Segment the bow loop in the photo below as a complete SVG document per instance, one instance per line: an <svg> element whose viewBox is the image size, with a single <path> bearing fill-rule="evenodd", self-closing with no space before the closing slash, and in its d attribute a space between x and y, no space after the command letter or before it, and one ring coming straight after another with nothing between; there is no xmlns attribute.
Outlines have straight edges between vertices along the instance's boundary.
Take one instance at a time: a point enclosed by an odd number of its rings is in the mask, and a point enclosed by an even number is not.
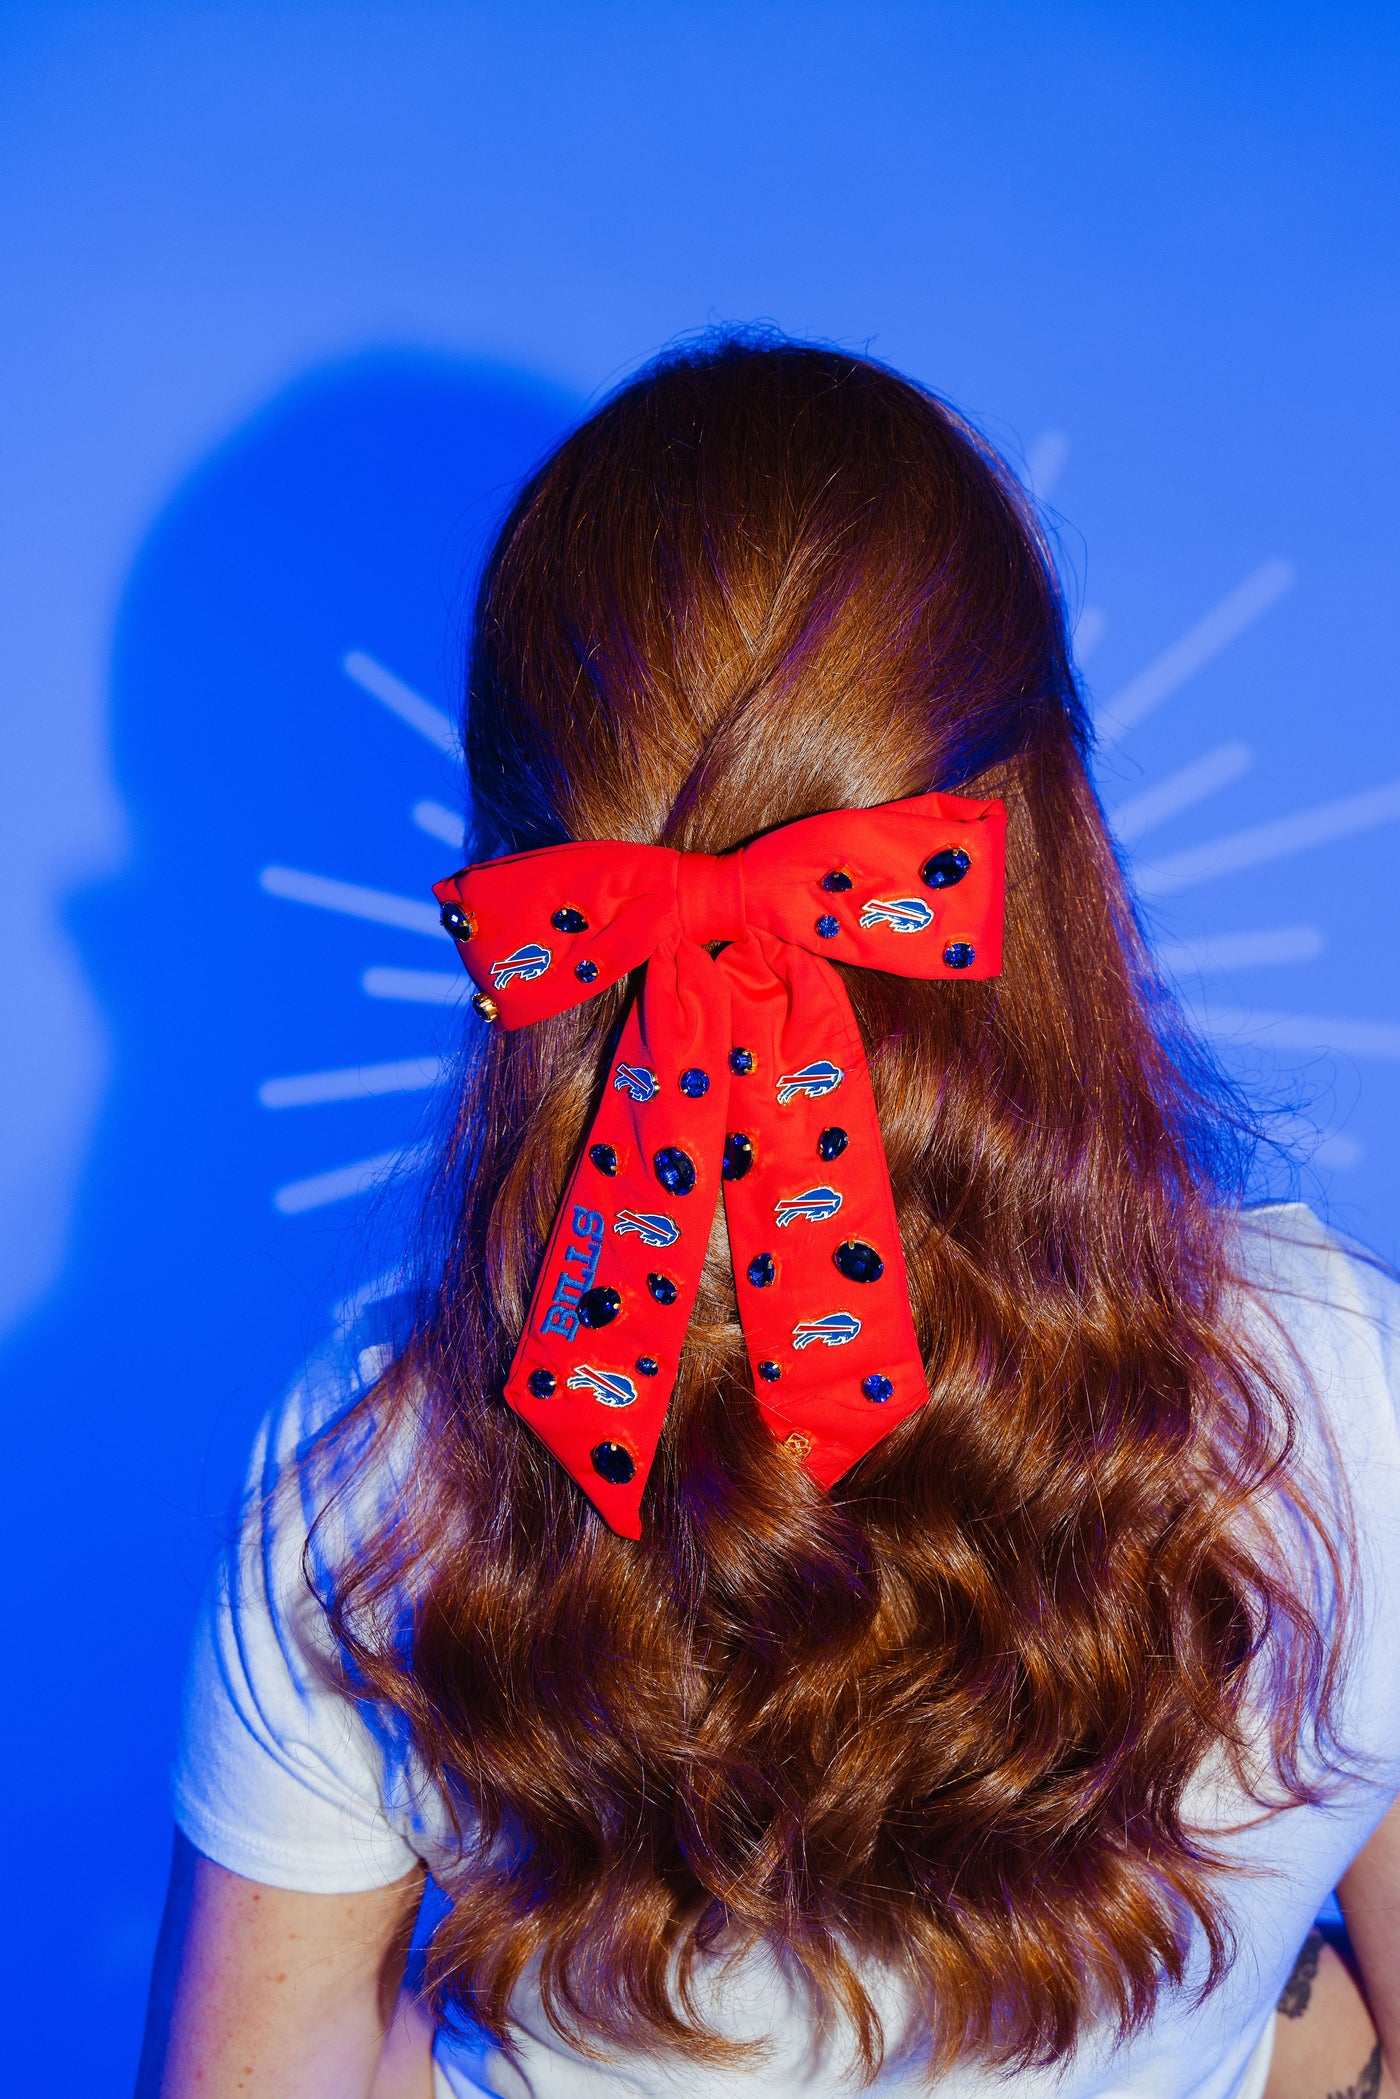
<svg viewBox="0 0 1400 2099"><path fill-rule="evenodd" d="M738 852L715 856L616 842L574 843L468 868L434 887L484 1013L513 1028L559 1013L647 964L643 994L626 1015L594 1121L560 1207L504 1396L552 1451L616 1532L639 1537L641 1498L662 1430L721 1189L741 1315L759 1409L774 1438L823 1485L830 1485L928 1395L864 1047L835 961L927 979L989 978L1000 971L1005 815L1001 804L930 794L872 809L829 812L774 830Z"/></svg>

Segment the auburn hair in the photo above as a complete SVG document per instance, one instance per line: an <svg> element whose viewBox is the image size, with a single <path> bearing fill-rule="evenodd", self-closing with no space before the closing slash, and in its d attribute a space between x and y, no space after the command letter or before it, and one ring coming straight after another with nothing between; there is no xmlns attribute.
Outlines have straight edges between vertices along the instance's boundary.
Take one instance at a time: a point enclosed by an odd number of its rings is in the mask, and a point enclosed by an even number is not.
<svg viewBox="0 0 1400 2099"><path fill-rule="evenodd" d="M552 1217L592 1115L634 981L516 1034L475 1024L431 1201L434 1256L411 1337L391 1372L304 1460L332 1478L331 1453L407 1433L416 1457L370 1535L317 1578L353 1693L394 1710L461 1833L428 1968L441 2015L460 2010L509 2043L512 1989L531 1971L556 2028L579 2043L724 2058L693 1991L701 1962L768 1947L823 2015L849 2020L869 2075L886 2045L869 1964L895 1975L934 2069L968 2052L1004 2064L1054 2060L1096 2019L1138 2027L1204 1930L1211 1987L1232 1958L1225 1865L1184 1811L1187 1783L1214 1751L1261 1797L1245 1745L1262 1711L1273 1802L1316 1798L1307 1746L1323 1739L1337 1684L1342 1557L1297 1476L1289 1381L1240 1328L1235 1283L1240 1121L1154 975L1084 761L1088 735L1053 564L1027 499L985 440L942 401L867 359L778 340L729 337L666 357L605 402L532 477L503 526L478 596L465 722L474 858L578 839L623 839L718 854L803 815L942 789L1004 799L1010 822L1005 974L959 984L844 973L870 1058L930 1399L824 1494L760 1425L719 1212L637 1543L615 1535L501 1398Z"/></svg>

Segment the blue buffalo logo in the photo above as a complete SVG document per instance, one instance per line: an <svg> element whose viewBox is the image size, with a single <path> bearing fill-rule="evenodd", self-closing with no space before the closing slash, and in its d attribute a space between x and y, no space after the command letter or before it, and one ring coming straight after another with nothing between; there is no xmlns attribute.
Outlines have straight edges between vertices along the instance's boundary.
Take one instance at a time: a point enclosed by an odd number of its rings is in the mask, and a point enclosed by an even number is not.
<svg viewBox="0 0 1400 2099"><path fill-rule="evenodd" d="M842 1207L843 1195L830 1186L821 1185L810 1189L797 1196L779 1200L775 1205L775 1215L778 1226L785 1226L800 1220L819 1222L834 1216Z"/></svg>
<svg viewBox="0 0 1400 2099"><path fill-rule="evenodd" d="M843 1081L844 1071L832 1062L823 1060L807 1064L795 1072L780 1076L777 1086L777 1100L783 1105L800 1095L810 1098L820 1098L830 1093Z"/></svg>
<svg viewBox="0 0 1400 2099"><path fill-rule="evenodd" d="M645 1245L655 1248L670 1247L680 1238L680 1229L671 1218L662 1213L643 1213L628 1209L620 1210L612 1227L619 1237L634 1233L640 1237Z"/></svg>
<svg viewBox="0 0 1400 2099"><path fill-rule="evenodd" d="M496 988L504 988L517 979L525 983L538 978L550 967L553 952L545 946L532 943L518 948L505 958L491 965L491 974Z"/></svg>
<svg viewBox="0 0 1400 2099"><path fill-rule="evenodd" d="M637 1388L631 1379L624 1375L600 1371L587 1364L579 1364L570 1374L567 1380L567 1388L589 1390L602 1404L617 1408L629 1406L637 1400Z"/></svg>
<svg viewBox="0 0 1400 2099"><path fill-rule="evenodd" d="M643 1103L655 1097L659 1090L659 1083L655 1073L650 1068L620 1062L616 1068L613 1079L614 1089L626 1092L634 1102Z"/></svg>
<svg viewBox="0 0 1400 2099"><path fill-rule="evenodd" d="M842 1311L830 1313L819 1318L799 1322L793 1329L793 1346L800 1351L817 1341L829 1346L843 1345L854 1339L861 1329L861 1321L849 1312Z"/></svg>
<svg viewBox="0 0 1400 2099"><path fill-rule="evenodd" d="M885 926L898 933L910 934L928 929L934 922L934 912L928 903L918 897L891 899L870 898L863 906L859 923L862 928Z"/></svg>

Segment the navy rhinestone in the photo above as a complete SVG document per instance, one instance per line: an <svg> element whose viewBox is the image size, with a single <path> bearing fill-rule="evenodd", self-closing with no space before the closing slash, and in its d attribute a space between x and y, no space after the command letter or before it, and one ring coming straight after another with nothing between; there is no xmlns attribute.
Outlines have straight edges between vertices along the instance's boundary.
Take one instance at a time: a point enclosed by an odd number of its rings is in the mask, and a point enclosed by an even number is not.
<svg viewBox="0 0 1400 2099"><path fill-rule="evenodd" d="M840 1272L849 1280L859 1283L871 1283L879 1279L884 1270L883 1260L872 1246L857 1239L850 1239L837 1246L833 1259Z"/></svg>
<svg viewBox="0 0 1400 2099"><path fill-rule="evenodd" d="M772 1253L763 1252L753 1258L748 1265L747 1274L750 1284L756 1288L769 1287L775 1280L776 1268Z"/></svg>
<svg viewBox="0 0 1400 2099"><path fill-rule="evenodd" d="M736 1075L751 1075L755 1068L756 1060L753 1052L745 1048L734 1048L729 1052L728 1059L730 1071Z"/></svg>
<svg viewBox="0 0 1400 2099"><path fill-rule="evenodd" d="M825 874L820 883L820 887L829 894L849 891L853 885L852 877L843 870L835 870Z"/></svg>
<svg viewBox="0 0 1400 2099"><path fill-rule="evenodd" d="M954 886L962 881L971 866L970 856L962 848L953 847L939 850L925 863L921 871L924 884L936 890Z"/></svg>
<svg viewBox="0 0 1400 2099"><path fill-rule="evenodd" d="M708 1092L710 1085L709 1075L702 1068L692 1067L682 1073L678 1081L681 1092L689 1098L701 1098Z"/></svg>
<svg viewBox="0 0 1400 2099"><path fill-rule="evenodd" d="M529 1391L534 1397L542 1399L552 1396L556 1388L557 1380L553 1372L545 1368L537 1368L529 1374L527 1381Z"/></svg>
<svg viewBox="0 0 1400 2099"><path fill-rule="evenodd" d="M664 1305L672 1305L676 1300L679 1293L677 1284L669 1277L660 1273L652 1272L647 1275L647 1287L654 1300Z"/></svg>
<svg viewBox="0 0 1400 2099"><path fill-rule="evenodd" d="M893 1384L889 1378L875 1372L862 1380L861 1391L868 1400L881 1404L888 1401L893 1393Z"/></svg>
<svg viewBox="0 0 1400 2099"><path fill-rule="evenodd" d="M552 914L550 922L555 929L568 934L578 934L588 929L588 921L582 913L573 907L561 907Z"/></svg>
<svg viewBox="0 0 1400 2099"><path fill-rule="evenodd" d="M650 1378L658 1375L660 1366L656 1358L647 1355L637 1357L634 1367L640 1375Z"/></svg>
<svg viewBox="0 0 1400 2099"><path fill-rule="evenodd" d="M593 1448L590 1454L593 1467L600 1477L611 1484L621 1485L630 1482L636 1471L635 1462L630 1452L620 1445L610 1441L603 1441Z"/></svg>
<svg viewBox="0 0 1400 2099"><path fill-rule="evenodd" d="M727 1181L737 1181L746 1176L754 1164L755 1152L752 1138L741 1132L728 1134L725 1138L722 1169L722 1178Z"/></svg>
<svg viewBox="0 0 1400 2099"><path fill-rule="evenodd" d="M582 1294L577 1305L579 1319L586 1328L598 1328L608 1325L618 1316L622 1306L622 1301L618 1291L610 1286L595 1286Z"/></svg>
<svg viewBox="0 0 1400 2099"><path fill-rule="evenodd" d="M815 923L815 930L822 938L827 939L835 937L840 930L839 920L834 916L829 914L823 914Z"/></svg>
<svg viewBox="0 0 1400 2099"><path fill-rule="evenodd" d="M841 1156L847 1147L849 1140L847 1131L837 1126L830 1126L822 1131L819 1137L817 1146L819 1157L825 1162L830 1162Z"/></svg>
<svg viewBox="0 0 1400 2099"><path fill-rule="evenodd" d="M604 1143L596 1143L589 1148L589 1158L597 1170L610 1177L616 1175L619 1163L617 1151L612 1145Z"/></svg>
<svg viewBox="0 0 1400 2099"><path fill-rule="evenodd" d="M655 1153L653 1163L657 1179L670 1194L679 1196L690 1192L695 1185L696 1173L693 1161L684 1151L676 1147L666 1147Z"/></svg>
<svg viewBox="0 0 1400 2099"><path fill-rule="evenodd" d="M477 926L475 918L454 901L443 905L440 912L441 923L453 938L460 941L470 940L476 934Z"/></svg>
<svg viewBox="0 0 1400 2099"><path fill-rule="evenodd" d="M770 1360L760 1361L757 1367L759 1377L766 1382L773 1382L779 1379L781 1375L781 1368L777 1363Z"/></svg>
<svg viewBox="0 0 1400 2099"><path fill-rule="evenodd" d="M574 973L579 982L590 983L595 980L598 974L598 965L594 961L586 959L576 964L574 968Z"/></svg>
<svg viewBox="0 0 1400 2099"><path fill-rule="evenodd" d="M950 969L960 970L968 968L975 961L975 949L970 943L958 941L950 943L944 948L942 959Z"/></svg>

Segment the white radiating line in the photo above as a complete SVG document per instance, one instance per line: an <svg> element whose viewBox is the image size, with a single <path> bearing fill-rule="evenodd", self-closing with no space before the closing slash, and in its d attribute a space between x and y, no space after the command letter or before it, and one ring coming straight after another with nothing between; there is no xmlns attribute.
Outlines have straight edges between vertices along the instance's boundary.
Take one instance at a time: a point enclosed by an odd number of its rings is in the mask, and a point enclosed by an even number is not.
<svg viewBox="0 0 1400 2099"><path fill-rule="evenodd" d="M1163 944L1156 950L1162 963L1174 973L1202 975L1244 968L1311 961L1322 953L1325 943L1321 930L1313 925L1299 924L1246 932L1208 936L1195 941Z"/></svg>
<svg viewBox="0 0 1400 2099"><path fill-rule="evenodd" d="M1130 681L1109 701L1095 720L1100 747L1107 750L1246 629L1291 587L1296 573L1291 563L1277 559L1264 563Z"/></svg>
<svg viewBox="0 0 1400 2099"><path fill-rule="evenodd" d="M259 877L261 887L269 894L322 909L439 938L444 937L436 907L413 899L301 870L272 865L264 868Z"/></svg>
<svg viewBox="0 0 1400 2099"><path fill-rule="evenodd" d="M367 1309L378 1303L391 1299L407 1288L409 1280L408 1272L401 1268L384 1272L362 1285L348 1296L333 1306L331 1316L334 1323L341 1331L349 1330Z"/></svg>
<svg viewBox="0 0 1400 2099"><path fill-rule="evenodd" d="M462 815L431 799L417 801L412 810L412 819L416 826L454 851L460 853L463 847L465 827Z"/></svg>
<svg viewBox="0 0 1400 2099"><path fill-rule="evenodd" d="M1400 819L1400 785L1399 781L1234 833L1156 861L1143 863L1134 870L1137 886L1144 895L1168 895L1225 875Z"/></svg>
<svg viewBox="0 0 1400 2099"><path fill-rule="evenodd" d="M1234 740L1221 745L1153 785L1125 800L1108 814L1111 826L1122 844L1131 844L1152 828L1191 807L1241 777L1253 765L1254 755L1248 744Z"/></svg>
<svg viewBox="0 0 1400 2099"><path fill-rule="evenodd" d="M265 1108L278 1109L352 1100L429 1089L443 1082L447 1070L442 1058L422 1057L406 1060L345 1068L270 1079L258 1086L258 1099Z"/></svg>
<svg viewBox="0 0 1400 2099"><path fill-rule="evenodd" d="M366 969L360 981L366 995L382 999L439 1005L452 1005L471 994L472 984L464 971L453 974L379 966Z"/></svg>
<svg viewBox="0 0 1400 2099"><path fill-rule="evenodd" d="M1026 478L1034 498L1042 502L1048 500L1066 464L1070 448L1069 438L1065 432L1051 429L1041 433L1028 448L1025 458Z"/></svg>
<svg viewBox="0 0 1400 2099"><path fill-rule="evenodd" d="M1306 1117L1290 1116L1271 1121L1269 1133L1272 1138L1303 1154L1308 1164L1327 1170L1341 1170L1357 1166L1364 1156L1364 1148L1350 1132L1333 1129L1321 1129Z"/></svg>
<svg viewBox="0 0 1400 2099"><path fill-rule="evenodd" d="M1107 614L1098 605L1085 605L1076 623L1073 634L1073 653L1076 661L1082 665L1101 641L1108 624Z"/></svg>
<svg viewBox="0 0 1400 2099"><path fill-rule="evenodd" d="M342 660L345 673L444 754L460 759L461 751L456 729L448 716L362 650L349 650Z"/></svg>
<svg viewBox="0 0 1400 2099"><path fill-rule="evenodd" d="M285 1185L274 1193L273 1204L282 1214L293 1215L365 1193L393 1179L405 1178L426 1168L432 1155L432 1146L423 1145L380 1154Z"/></svg>
<svg viewBox="0 0 1400 2099"><path fill-rule="evenodd" d="M1211 1035L1235 1040L1250 1039L1265 1048L1334 1051L1342 1054L1400 1061L1400 1024L1211 1005L1193 1008L1198 1026Z"/></svg>

